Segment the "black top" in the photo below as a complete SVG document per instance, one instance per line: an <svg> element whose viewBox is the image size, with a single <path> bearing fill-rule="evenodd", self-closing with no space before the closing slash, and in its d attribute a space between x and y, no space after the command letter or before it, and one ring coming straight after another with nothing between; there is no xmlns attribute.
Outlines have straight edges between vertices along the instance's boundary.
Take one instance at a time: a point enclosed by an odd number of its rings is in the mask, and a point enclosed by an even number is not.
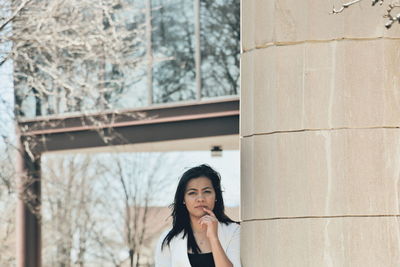
<svg viewBox="0 0 400 267"><path fill-rule="evenodd" d="M198 254L194 254L188 253L189 260L192 267L215 267L215 265L213 257L212 252L208 253Z"/></svg>

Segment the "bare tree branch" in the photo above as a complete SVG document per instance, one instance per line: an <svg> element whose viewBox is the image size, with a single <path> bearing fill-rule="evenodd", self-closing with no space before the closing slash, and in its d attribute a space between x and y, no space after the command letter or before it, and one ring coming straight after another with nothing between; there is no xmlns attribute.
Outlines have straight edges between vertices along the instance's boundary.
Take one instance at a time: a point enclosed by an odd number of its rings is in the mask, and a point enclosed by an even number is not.
<svg viewBox="0 0 400 267"><path fill-rule="evenodd" d="M393 10L397 8L400 8L400 4L391 4L388 6L387 13L384 17L389 19L389 20L385 25L386 28L390 29L393 24L393 23L397 22L400 23L400 12L395 15L392 15Z"/></svg>
<svg viewBox="0 0 400 267"><path fill-rule="evenodd" d="M344 10L345 9L353 5L362 1L364 0L354 0L343 4L342 5L339 9L336 9L334 6L331 13L332 14L337 14L343 12ZM372 0L374 1L376 0Z"/></svg>
<svg viewBox="0 0 400 267"><path fill-rule="evenodd" d="M21 10L26 7L28 3L32 1L33 0L25 0L20 3L20 4L16 9L12 15L0 24L0 31L1 31L20 14ZM0 38L0 44L2 40Z"/></svg>
<svg viewBox="0 0 400 267"><path fill-rule="evenodd" d="M396 15L392 14L393 10L399 8L400 8L400 3L398 2L393 2L389 4L385 15L383 15L384 18L388 18L389 19L385 26L389 30L396 21L400 24L400 13L399 11ZM337 10L334 6L331 12L331 14L337 14L342 12L347 8L353 5L362 1L364 0L355 0L342 4L342 6L338 9ZM383 5L384 4L384 0L372 0L371 6L372 5L373 6L378 5L376 4Z"/></svg>

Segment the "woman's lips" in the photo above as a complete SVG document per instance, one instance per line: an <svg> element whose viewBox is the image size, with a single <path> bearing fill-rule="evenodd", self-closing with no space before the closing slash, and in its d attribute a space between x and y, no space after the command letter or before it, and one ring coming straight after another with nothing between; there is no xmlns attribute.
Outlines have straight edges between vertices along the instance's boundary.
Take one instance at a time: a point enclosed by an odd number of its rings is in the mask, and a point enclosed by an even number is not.
<svg viewBox="0 0 400 267"><path fill-rule="evenodd" d="M209 208L206 206L196 206L195 208L203 209L204 208Z"/></svg>

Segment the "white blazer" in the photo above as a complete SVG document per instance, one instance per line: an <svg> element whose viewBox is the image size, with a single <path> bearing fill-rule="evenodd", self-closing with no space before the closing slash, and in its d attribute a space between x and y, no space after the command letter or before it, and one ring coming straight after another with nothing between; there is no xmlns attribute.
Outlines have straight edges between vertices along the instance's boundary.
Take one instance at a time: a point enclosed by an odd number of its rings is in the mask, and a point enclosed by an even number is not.
<svg viewBox="0 0 400 267"><path fill-rule="evenodd" d="M162 234L157 242L155 254L155 267L191 267L188 257L187 240L187 236L183 239L183 231L172 239L169 246L165 245L161 251L161 244L170 229ZM241 267L240 254L240 225L235 223L231 223L228 225L218 222L218 236L221 244L227 256L232 263L234 267Z"/></svg>

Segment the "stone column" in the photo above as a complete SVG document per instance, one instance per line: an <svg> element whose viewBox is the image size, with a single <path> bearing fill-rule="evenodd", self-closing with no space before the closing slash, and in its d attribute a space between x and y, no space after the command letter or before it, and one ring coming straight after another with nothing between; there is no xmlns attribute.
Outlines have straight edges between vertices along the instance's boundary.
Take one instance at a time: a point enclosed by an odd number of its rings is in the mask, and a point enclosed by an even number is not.
<svg viewBox="0 0 400 267"><path fill-rule="evenodd" d="M296 0L242 0L241 104L241 160L242 198L241 209L242 229L242 259L244 267L372 266L400 266L400 226L399 222L400 170L400 25L396 24L388 31L384 26L385 7L371 7L371 1L365 0L335 15L330 14L333 5L346 1Z"/></svg>

